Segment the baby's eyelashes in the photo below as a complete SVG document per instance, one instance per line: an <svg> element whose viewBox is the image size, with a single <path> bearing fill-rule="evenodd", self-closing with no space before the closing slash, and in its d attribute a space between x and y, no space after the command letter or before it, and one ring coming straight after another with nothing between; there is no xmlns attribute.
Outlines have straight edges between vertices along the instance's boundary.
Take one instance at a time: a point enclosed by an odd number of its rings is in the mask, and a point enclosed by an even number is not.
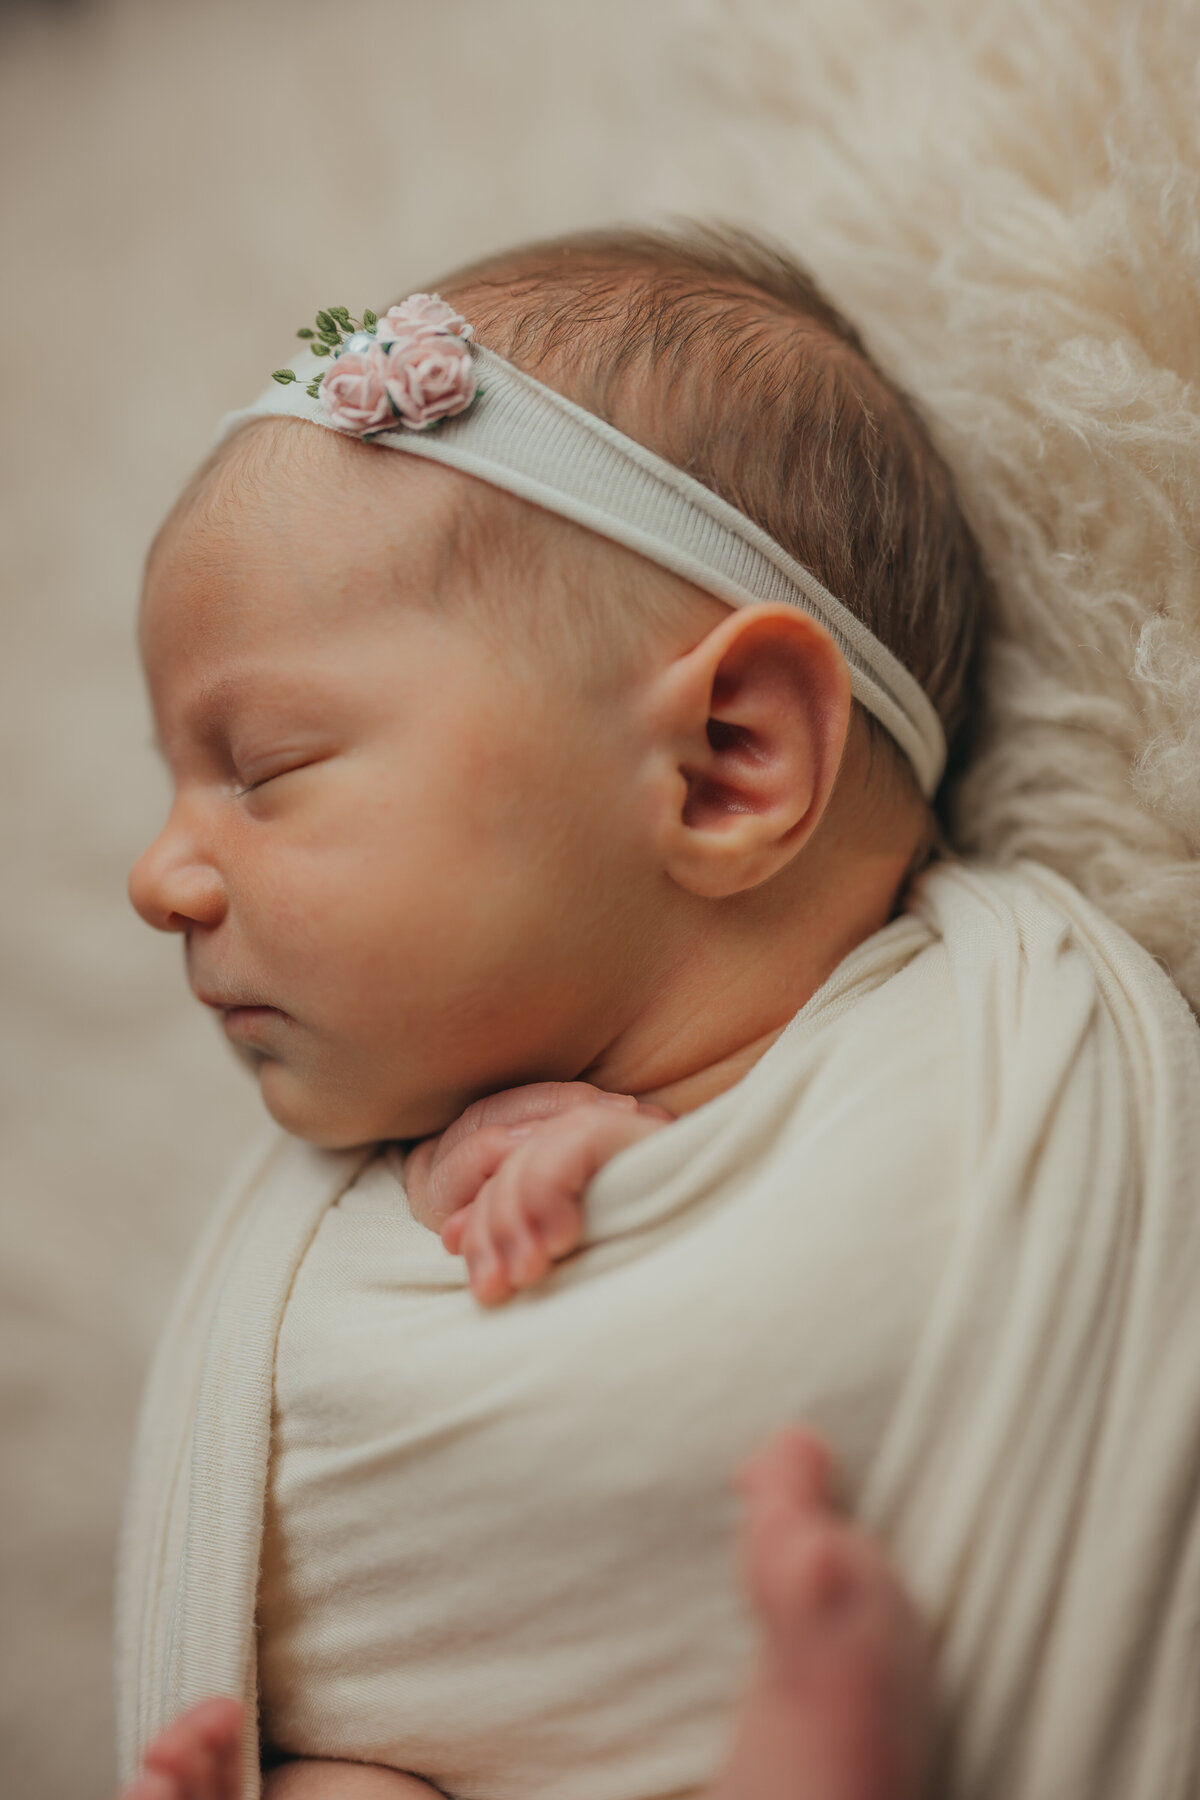
<svg viewBox="0 0 1200 1800"><path fill-rule="evenodd" d="M292 793L293 777L296 781L295 792L297 796L306 791L309 775L334 761L338 754L335 750L317 754L309 753L278 761L271 765L239 769L236 782L235 798L248 800L259 794L267 794L273 799L277 792Z"/></svg>
<svg viewBox="0 0 1200 1800"><path fill-rule="evenodd" d="M240 798L257 791L271 783L328 759L308 756L284 762L275 766L268 765L264 768L254 768L240 773L235 783L235 791Z"/></svg>

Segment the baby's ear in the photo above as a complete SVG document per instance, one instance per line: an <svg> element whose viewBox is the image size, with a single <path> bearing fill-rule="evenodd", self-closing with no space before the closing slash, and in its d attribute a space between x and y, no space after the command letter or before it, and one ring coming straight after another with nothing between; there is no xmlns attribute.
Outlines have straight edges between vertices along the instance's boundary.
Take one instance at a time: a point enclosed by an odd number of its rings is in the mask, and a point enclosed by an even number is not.
<svg viewBox="0 0 1200 1800"><path fill-rule="evenodd" d="M679 886L704 898L722 898L757 887L785 866L811 837L826 809L845 749L851 703L849 671L840 651L823 625L795 609L781 605L754 605L736 611L711 630L695 648L669 665L656 682L651 717L659 779L655 786L658 842L665 870Z"/></svg>

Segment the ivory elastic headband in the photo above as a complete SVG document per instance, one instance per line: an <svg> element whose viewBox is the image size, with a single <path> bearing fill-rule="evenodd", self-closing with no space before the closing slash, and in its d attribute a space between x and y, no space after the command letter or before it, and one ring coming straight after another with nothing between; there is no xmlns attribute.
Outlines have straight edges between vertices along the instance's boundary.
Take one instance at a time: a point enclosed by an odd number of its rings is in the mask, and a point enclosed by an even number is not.
<svg viewBox="0 0 1200 1800"><path fill-rule="evenodd" d="M480 345L469 346L473 393L454 416L441 416L434 428L350 429L349 434L458 469L625 546L734 606L776 601L793 605L825 625L847 661L854 697L886 728L909 758L926 798L935 793L945 765L946 742L938 715L918 682L849 609L748 517L668 462ZM346 433L314 386L323 370L311 352L277 375L277 383L248 408L228 415L222 422L221 437L253 416L291 416ZM344 350L355 356L371 338L362 332L344 339ZM453 351L462 358L469 348L456 340Z"/></svg>

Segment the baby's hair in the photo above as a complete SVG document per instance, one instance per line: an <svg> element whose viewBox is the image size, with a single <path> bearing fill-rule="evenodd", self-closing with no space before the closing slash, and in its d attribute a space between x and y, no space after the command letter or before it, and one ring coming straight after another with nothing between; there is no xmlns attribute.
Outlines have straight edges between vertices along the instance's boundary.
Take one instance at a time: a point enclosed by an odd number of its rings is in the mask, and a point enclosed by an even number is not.
<svg viewBox="0 0 1200 1800"><path fill-rule="evenodd" d="M975 642L988 587L977 544L961 510L951 475L912 402L875 364L858 334L805 271L779 250L740 230L698 225L679 232L617 230L572 235L497 254L443 277L437 288L473 321L479 340L665 457L746 513L856 613L921 682L939 713L952 746L969 717Z"/></svg>
<svg viewBox="0 0 1200 1800"><path fill-rule="evenodd" d="M954 771L969 753L977 638L988 595L987 576L948 469L910 398L876 366L858 334L805 271L780 250L739 229L695 225L676 232L613 230L568 236L494 254L432 284L473 322L478 340L682 468L750 517L844 602L920 681L943 721ZM510 653L559 647L590 680L624 683L648 640L667 632L676 644L710 627L716 601L622 547L478 482L468 482L447 528L430 603L470 605ZM300 479L310 479L306 453L328 449L328 437L277 419L257 419L223 442L188 484L172 517L204 498L207 508L249 503L297 458ZM898 774L910 767L882 726L865 714L872 746ZM415 477L411 458L385 457L396 480ZM355 455L380 455L353 443Z"/></svg>

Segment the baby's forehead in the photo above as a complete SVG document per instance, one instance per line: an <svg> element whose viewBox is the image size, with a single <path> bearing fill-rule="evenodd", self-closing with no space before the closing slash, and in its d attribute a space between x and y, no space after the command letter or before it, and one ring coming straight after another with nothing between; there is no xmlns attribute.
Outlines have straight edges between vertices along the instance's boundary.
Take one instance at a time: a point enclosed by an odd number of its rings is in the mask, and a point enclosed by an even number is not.
<svg viewBox="0 0 1200 1800"><path fill-rule="evenodd" d="M247 518L265 523L269 515L316 508L331 526L342 512L347 530L360 529L365 507L381 520L415 511L419 520L440 510L429 503L439 484L449 500L453 491L442 484L421 479L441 472L413 467L384 467L402 460L382 457L378 449L304 421L282 418L261 418L247 421L219 444L192 477L174 505L165 528L194 522L211 526L240 527ZM406 506L405 486L413 489L425 505Z"/></svg>
<svg viewBox="0 0 1200 1800"><path fill-rule="evenodd" d="M292 527L300 519L349 562L373 551L381 558L419 556L433 560L442 575L458 562L479 578L501 580L514 564L531 577L548 566L574 563L579 570L603 556L622 561L629 553L590 532L460 470L356 440L302 420L268 417L248 421L214 451L181 494L155 545L189 531L211 541L241 542L255 534Z"/></svg>
<svg viewBox="0 0 1200 1800"><path fill-rule="evenodd" d="M152 545L147 562L147 592L206 575L232 580L268 567L308 588L319 573L333 603L343 607L351 592L386 592L391 598L441 604L450 589L488 587L494 593L516 566L532 577L546 561L549 548L582 559L592 534L570 529L550 515L455 469L357 441L301 420L270 418L249 421L218 447L187 484Z"/></svg>
<svg viewBox="0 0 1200 1800"><path fill-rule="evenodd" d="M592 681L623 680L664 636L690 640L726 611L724 604L619 544L456 469L345 437L302 420L269 418L250 421L224 443L189 483L158 538L148 565L142 641L148 667L152 659L145 621L154 591L167 589L165 608L204 606L218 634L251 629L259 637L276 616L283 634L294 627L293 589L320 637L366 605L376 609L379 630L392 630L398 607L432 611L484 633L503 662L514 657L544 673L585 670ZM181 647L195 636L187 622L173 637Z"/></svg>
<svg viewBox="0 0 1200 1800"><path fill-rule="evenodd" d="M154 541L147 560L148 579L165 561L252 566L268 552L351 578L373 568L381 574L418 574L425 585L441 576L480 508L479 484L452 471L366 445L302 421L272 418L249 421L218 447L185 486Z"/></svg>

